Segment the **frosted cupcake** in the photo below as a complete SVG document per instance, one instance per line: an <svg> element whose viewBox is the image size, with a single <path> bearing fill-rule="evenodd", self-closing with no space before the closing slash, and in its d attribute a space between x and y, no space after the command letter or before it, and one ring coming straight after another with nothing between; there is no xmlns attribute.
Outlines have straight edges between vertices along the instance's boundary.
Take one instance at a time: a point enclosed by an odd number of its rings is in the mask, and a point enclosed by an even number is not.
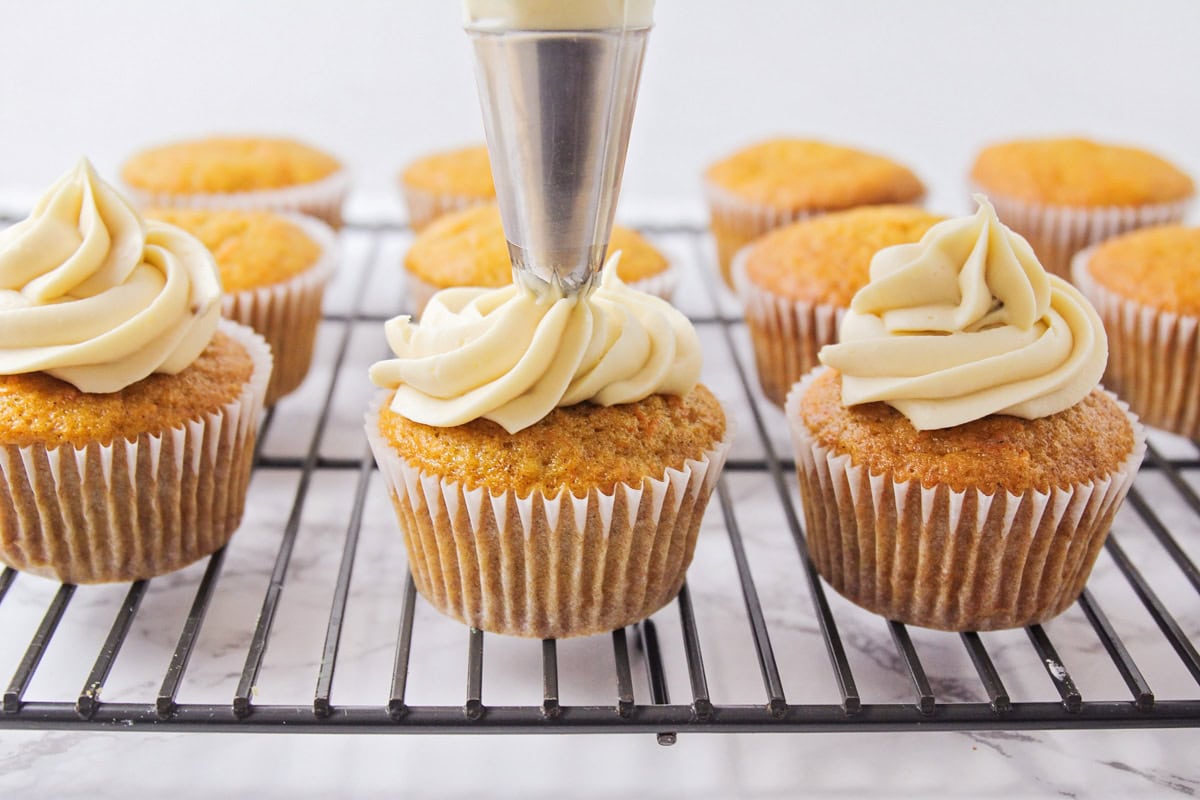
<svg viewBox="0 0 1200 800"><path fill-rule="evenodd" d="M904 166L880 156L822 142L790 138L770 140L748 147L710 166L705 172L704 182L720 269L727 284L734 289L731 267L734 256L744 246L776 228L823 213L865 205L919 202L926 190L918 178Z"/></svg>
<svg viewBox="0 0 1200 800"><path fill-rule="evenodd" d="M216 551L229 540L241 518L260 412L271 366L270 353L262 338L246 327L220 320L220 283L211 254L188 233L163 223L142 221L121 196L98 178L88 163L83 161L43 195L29 218L0 233L0 279L5 287L0 308L0 538L0 561L14 568L72 583L136 580L172 571Z"/></svg>
<svg viewBox="0 0 1200 800"><path fill-rule="evenodd" d="M1028 239L1045 268L1055 274L1069 279L1071 257L1081 249L1134 229L1182 221L1195 191L1192 179L1172 164L1145 150L1075 138L1053 138L1011 141L992 145L980 152L971 170L971 183L990 197L1001 219Z"/></svg>
<svg viewBox="0 0 1200 800"><path fill-rule="evenodd" d="M418 327L402 316L387 323L387 338L397 357L372 366L371 381L385 388L368 413L367 435L396 508L416 588L435 608L471 626L498 633L545 638L580 636L616 629L645 618L676 596L692 558L703 512L728 450L732 430L720 404L698 383L700 344L688 320L666 302L625 288L609 264L595 293L579 298L537 294L518 284L498 289L449 289L434 296Z"/></svg>
<svg viewBox="0 0 1200 800"><path fill-rule="evenodd" d="M741 251L735 259L734 272L737 290L743 301L744 313L754 350L758 377L765 396L781 408L792 385L817 364L820 348L837 341L837 328L855 293L869 281L869 264L874 253L883 247L918 241L929 228L943 218L911 206L869 206L797 222L772 232Z"/></svg>
<svg viewBox="0 0 1200 800"><path fill-rule="evenodd" d="M208 138L175 142L140 151L127 160L121 170L121 177L134 204L142 208L212 208L296 212L319 218L337 228L342 224L342 207L349 188L349 173L337 159L311 146L291 139L245 136L216 136Z"/></svg>
<svg viewBox="0 0 1200 800"><path fill-rule="evenodd" d="M232 210L177 210L151 209L146 216L179 226L198 238L214 254L223 287L222 313L225 317L254 328L270 345L275 361L266 400L269 406L299 387L310 370L325 288L337 263L336 235L324 222L302 215Z"/></svg>
<svg viewBox="0 0 1200 800"><path fill-rule="evenodd" d="M444 214L495 202L495 191L487 148L484 144L429 154L414 161L401 172L399 181L412 228L419 232Z"/></svg>
<svg viewBox="0 0 1200 800"><path fill-rule="evenodd" d="M1200 228L1165 226L1128 233L1078 254L1074 263L1074 281L1096 306L1104 322L1112 348L1105 380L1147 424L1195 439L1200 438L1200 372L1197 368L1197 354L1200 350Z"/></svg>
<svg viewBox="0 0 1200 800"><path fill-rule="evenodd" d="M822 367L809 375L789 395L786 411L794 443L811 555L818 570L834 588L857 604L891 619L946 630L986 630L1040 623L1062 612L1078 597L1144 453L1144 430L1123 404L1096 386L1108 356L1103 325L1088 301L1065 280L1045 273L1027 243L1000 223L982 196L976 216L937 224L918 243L882 249L871 262L871 282L856 295L841 327L841 342L821 350Z"/></svg>
<svg viewBox="0 0 1200 800"><path fill-rule="evenodd" d="M410 308L419 315L434 293L442 289L466 286L491 288L504 286L512 282L513 269L499 209L494 203L488 205L447 214L425 229L415 240L405 256L406 285ZM633 289L670 300L677 276L665 256L636 231L613 225L608 251L622 253L617 268L619 277Z"/></svg>

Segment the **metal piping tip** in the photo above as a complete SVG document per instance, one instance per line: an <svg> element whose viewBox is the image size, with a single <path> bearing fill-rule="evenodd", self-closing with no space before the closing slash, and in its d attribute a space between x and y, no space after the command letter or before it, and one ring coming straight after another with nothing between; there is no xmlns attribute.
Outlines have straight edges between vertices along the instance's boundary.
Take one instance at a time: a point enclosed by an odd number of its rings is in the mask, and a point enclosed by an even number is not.
<svg viewBox="0 0 1200 800"><path fill-rule="evenodd" d="M496 192L517 283L538 288L552 284L568 294L589 290L605 258L622 175L649 27L584 30L509 30L468 26L476 57L477 78Z"/></svg>

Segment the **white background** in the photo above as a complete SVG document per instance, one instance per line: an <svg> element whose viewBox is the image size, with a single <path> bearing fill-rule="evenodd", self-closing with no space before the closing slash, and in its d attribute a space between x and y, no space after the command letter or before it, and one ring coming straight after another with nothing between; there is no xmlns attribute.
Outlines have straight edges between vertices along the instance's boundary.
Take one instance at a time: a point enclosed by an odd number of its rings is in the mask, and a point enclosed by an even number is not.
<svg viewBox="0 0 1200 800"><path fill-rule="evenodd" d="M779 132L818 137L876 150L908 163L931 185L931 206L946 212L965 210L963 177L977 148L992 140L1022 135L1077 133L1147 146L1200 176L1200 1L1180 0L1146 2L1025 0L994 3L942 0L837 0L659 0L629 156L622 215L699 210L699 174L707 163L744 144ZM0 40L0 200L20 206L86 152L111 177L128 154L149 143L215 132L273 132L310 140L344 159L354 171L360 212L390 201L394 175L405 162L428 151L482 138L470 53L455 0L210 0L186 3L149 0L11 2L5 3Z"/></svg>

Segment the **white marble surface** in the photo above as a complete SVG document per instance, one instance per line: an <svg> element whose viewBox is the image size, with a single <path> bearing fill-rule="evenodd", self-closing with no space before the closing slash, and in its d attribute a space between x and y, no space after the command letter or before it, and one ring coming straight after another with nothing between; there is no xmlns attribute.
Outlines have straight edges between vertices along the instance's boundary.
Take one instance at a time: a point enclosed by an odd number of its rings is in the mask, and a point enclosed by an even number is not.
<svg viewBox="0 0 1200 800"><path fill-rule="evenodd" d="M0 796L311 796L702 797L1111 796L1192 795L1200 791L1200 730L734 735L683 735L674 749L657 747L652 736L364 736L0 731ZM254 702L261 704L310 704L356 478L354 470L321 470L312 485ZM292 470L257 472L243 526L230 546L224 571L178 699L182 703L229 703L300 477ZM836 703L837 692L778 496L762 473L737 472L727 476L788 699L794 703ZM386 699L400 610L404 553L385 493L377 479L370 485L333 693L334 704L380 706ZM715 501L707 515L690 580L713 701L719 704L757 704L765 701L728 540ZM104 691L104 701L152 702L203 568L202 564L154 581ZM80 587L25 696L27 700L72 700L80 689L126 587ZM1105 553L1089 584L1161 700L1200 697L1200 691ZM467 631L418 603L408 695L411 704L462 704ZM864 703L911 702L911 691L883 621L829 594ZM354 325L320 452L336 459L362 457L361 411L371 390L364 370L383 348L377 322ZM345 265L326 302L329 312L346 312L368 259L376 260L363 311L389 315L398 309L403 290L397 267L408 237L390 232L377 240L354 231L344 237ZM302 389L279 406L264 447L268 454L302 456L308 448L345 325L328 321L320 333L318 363ZM1086 700L1126 700L1129 693L1080 611L1072 609L1046 627ZM1131 509L1118 518L1116 535L1194 640L1200 640L1200 601ZM537 704L541 697L538 643L487 636L485 650L484 703ZM614 703L611 645L605 636L560 645L561 696L564 704ZM0 607L0 681L12 674L57 585L21 575ZM911 630L940 703L986 700L963 648L953 634ZM706 355L705 380L725 397L740 425L734 458L760 458L764 451L719 326L700 325ZM984 639L1015 702L1057 698L1023 632L985 634ZM678 303L696 319L715 313L697 270L708 255L706 240L672 234L656 240L686 271ZM1137 483L1194 561L1200 558L1200 523L1159 475L1143 474ZM677 703L689 693L675 605L655 615L670 689ZM776 453L788 451L780 412L760 401ZM1154 440L1167 454L1195 455L1192 445L1162 436ZM635 689L640 702L649 697L641 664L634 661ZM737 355L750 366L748 344L740 326L734 328ZM721 296L723 311L737 310L730 297Z"/></svg>

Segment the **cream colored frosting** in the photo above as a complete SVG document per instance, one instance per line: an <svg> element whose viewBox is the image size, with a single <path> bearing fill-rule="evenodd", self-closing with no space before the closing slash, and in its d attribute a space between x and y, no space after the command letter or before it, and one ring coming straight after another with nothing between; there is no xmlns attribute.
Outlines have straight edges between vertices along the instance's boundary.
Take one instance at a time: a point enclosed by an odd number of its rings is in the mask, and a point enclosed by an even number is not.
<svg viewBox="0 0 1200 800"><path fill-rule="evenodd" d="M920 430L946 428L997 413L1029 419L1047 416L1076 404L1097 385L1107 362L1107 340L1099 315L1079 291L1062 279L1046 273L1026 241L1001 223L985 197L976 195L980 210L972 217L943 221L929 230L919 243L888 247L875 254L870 267L870 283L856 294L840 328L840 343L822 348L820 361L842 372L842 400L847 405L883 401L895 407Z"/></svg>
<svg viewBox="0 0 1200 800"><path fill-rule="evenodd" d="M619 28L639 28L652 26L654 0L463 0L465 22L469 27L493 30L585 30Z"/></svg>
<svg viewBox="0 0 1200 800"><path fill-rule="evenodd" d="M515 284L499 289L454 288L441 291L426 306L419 325L400 315L385 325L387 341L398 358L374 363L369 373L374 384L396 390L391 410L417 422L444 428L486 417L513 434L539 421L556 407L588 401L605 406L635 402L655 393L684 395L698 382L701 361L699 341L689 320L666 301L626 287L616 275L615 254L604 268L599 287L589 295L567 296L551 287L540 293Z"/></svg>
<svg viewBox="0 0 1200 800"><path fill-rule="evenodd" d="M191 364L209 343L219 321L221 288L214 258L199 241L178 228L160 222L144 222L112 187L101 180L85 159L55 183L37 203L29 218L0 233L0 375L44 371L89 393L115 392L155 372L174 374Z"/></svg>

